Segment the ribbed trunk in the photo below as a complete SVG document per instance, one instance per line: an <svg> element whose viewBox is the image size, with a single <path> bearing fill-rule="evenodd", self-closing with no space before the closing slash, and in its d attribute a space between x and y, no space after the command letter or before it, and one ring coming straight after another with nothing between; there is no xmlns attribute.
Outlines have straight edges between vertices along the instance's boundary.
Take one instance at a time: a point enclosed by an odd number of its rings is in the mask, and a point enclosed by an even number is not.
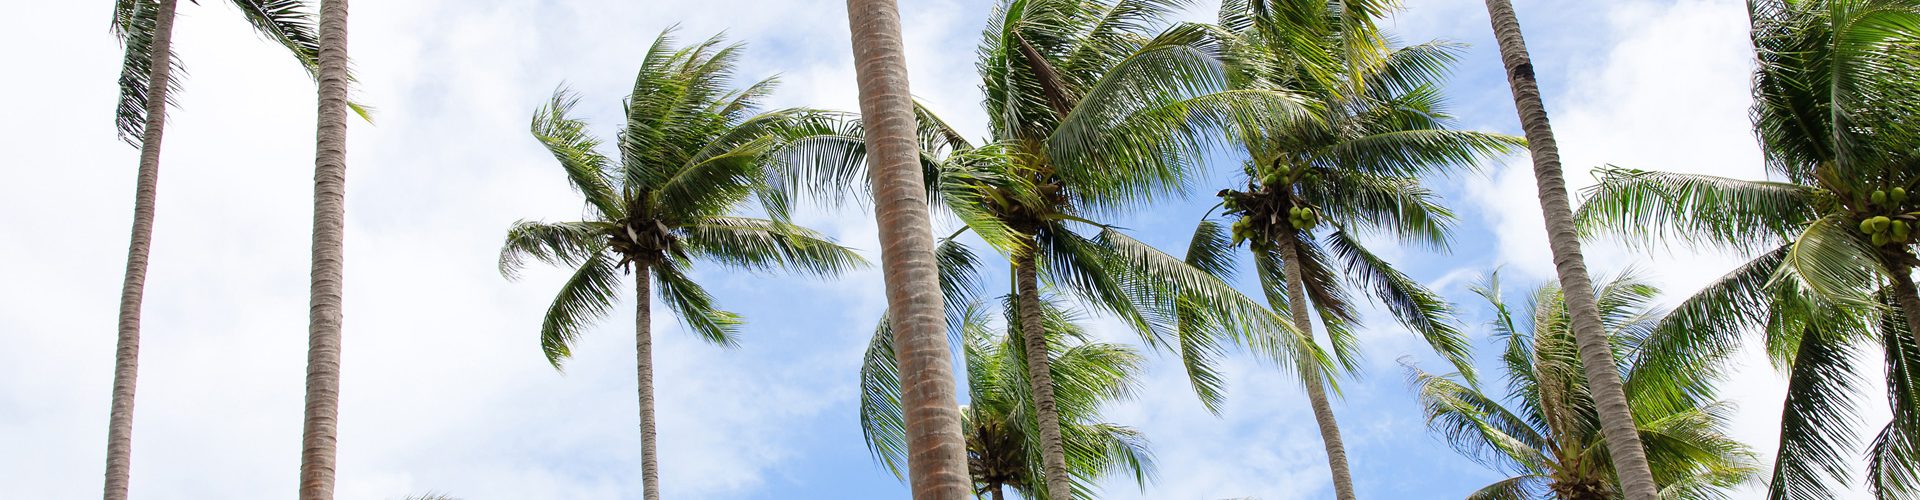
<svg viewBox="0 0 1920 500"><path fill-rule="evenodd" d="M992 500L1005 500L1005 494L1003 490L1003 485L996 483L991 486L990 492Z"/></svg>
<svg viewBox="0 0 1920 500"><path fill-rule="evenodd" d="M894 0L847 0L862 120L865 126L871 187L877 220L885 286L895 334L895 352L902 384L901 401L908 442L909 483L915 500L966 500L972 493L956 393L952 351L948 344L923 175L919 163L916 119L909 90L898 8Z"/></svg>
<svg viewBox="0 0 1920 500"><path fill-rule="evenodd" d="M1064 447L1050 366L1049 349L1046 338L1038 286L1037 259L1034 242L1028 241L1025 250L1018 251L1014 261L1019 325L1024 347L1030 386L1041 440L1043 464L1048 497L1052 500L1070 500L1072 495L1071 482L1066 464Z"/></svg>
<svg viewBox="0 0 1920 500"><path fill-rule="evenodd" d="M157 194L157 181L170 76L170 43L177 2L173 0L159 0L153 5L157 10L151 52L144 128L137 181L133 223L119 309L115 369L112 391L104 491L104 500L125 500L129 494L131 442L140 335L140 317L150 252Z"/></svg>
<svg viewBox="0 0 1920 500"><path fill-rule="evenodd" d="M1654 500L1657 490L1623 388L1607 335L1602 325L1592 284L1584 263L1555 142L1518 21L1509 0L1486 0L1487 6L1533 161L1539 197L1552 251L1581 358L1598 411L1604 436L1627 500Z"/></svg>
<svg viewBox="0 0 1920 500"><path fill-rule="evenodd" d="M310 310L310 339L299 499L304 500L332 500L334 493L340 373L344 256L343 248L347 93L347 28L348 4L346 0L322 0L319 15L318 99Z"/></svg>
<svg viewBox="0 0 1920 500"><path fill-rule="evenodd" d="M1891 266L1895 295L1910 330L1913 334L1913 338L1920 342L1920 292L1911 276L1912 268L1905 266Z"/></svg>
<svg viewBox="0 0 1920 500"><path fill-rule="evenodd" d="M1307 380L1303 380L1328 459L1337 500L1355 500L1355 496L1350 470L1342 437L1325 389L1325 385L1317 370L1301 370ZM1283 271L1288 287L1288 298L1290 313L1295 327L1312 338L1313 328L1301 264L1301 252L1294 236L1286 235L1276 239L1275 244L1283 259Z"/></svg>
<svg viewBox="0 0 1920 500"><path fill-rule="evenodd" d="M653 385L652 346L650 323L651 294L650 269L646 266L641 266L636 275L636 356L642 456L643 492L645 500L659 500L656 436Z"/></svg>

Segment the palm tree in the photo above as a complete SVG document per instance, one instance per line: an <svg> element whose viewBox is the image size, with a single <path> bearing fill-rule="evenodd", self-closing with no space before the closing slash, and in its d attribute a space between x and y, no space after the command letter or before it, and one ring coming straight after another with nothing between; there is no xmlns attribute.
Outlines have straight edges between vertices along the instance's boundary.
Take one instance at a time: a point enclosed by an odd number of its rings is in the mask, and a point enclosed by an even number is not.
<svg viewBox="0 0 1920 500"><path fill-rule="evenodd" d="M990 309L980 302L967 302L953 315L955 333L964 341L969 397L962 411L974 494L1004 500L1008 488L1028 499L1049 499L1030 388L1024 342L1018 342L1016 306L1007 301L1005 334L997 334L990 322ZM1044 301L1042 314L1050 344L1061 347L1050 354L1050 369L1057 384L1055 394L1062 416L1062 431L1068 455L1069 472L1076 496L1091 497L1099 476L1127 472L1143 485L1152 473L1152 461L1144 438L1133 428L1098 421L1098 412L1103 405L1132 397L1143 359L1127 346L1093 342L1080 324L1084 319L1079 313L1050 301ZM867 351L861 373L862 390L861 407L863 432L875 457L899 476L907 433L901 424L899 370L893 358L892 333L883 321Z"/></svg>
<svg viewBox="0 0 1920 500"><path fill-rule="evenodd" d="M1578 215L1585 230L1625 236L1640 244L1664 239L1749 253L1753 258L1681 304L1661 328L1689 333L1658 351L1688 369L1713 365L1739 345L1745 332L1758 330L1777 365L1790 369L1779 452L1771 481L1771 498L1827 498L1831 483L1847 481L1846 447L1853 436L1852 397L1865 389L1851 359L1862 349L1878 349L1885 357L1893 420L1884 426L1869 451L1869 483L1883 498L1920 495L1920 343L1920 301L1911 278L1916 261L1910 232L1920 213L1905 192L1920 182L1920 160L1911 119L1920 109L1920 57L1912 49L1920 38L1920 5L1910 2L1859 0L1751 1L1752 41L1759 57L1755 77L1753 117L1771 181L1752 180L1607 167Z"/></svg>
<svg viewBox="0 0 1920 500"><path fill-rule="evenodd" d="M116 117L121 138L141 149L134 207L134 220L119 308L115 371L112 396L104 493L106 500L126 499L130 474L132 419L138 363L141 307L151 246L157 194L159 160L164 132L166 106L171 100L170 92L180 87L172 72L179 65L171 46L177 0L116 0L112 30L125 47ZM286 47L309 72L317 71L318 47L311 18L301 0L234 0L234 4L261 35Z"/></svg>
<svg viewBox="0 0 1920 500"><path fill-rule="evenodd" d="M1622 388L1619 375L1610 370L1615 364L1595 301L1592 283L1588 274L1573 220L1557 147L1517 18L1509 0L1486 0L1489 14L1533 162L1539 199L1558 276L1566 298L1575 337L1597 406L1604 436L1627 500L1655 500L1658 490L1634 424L1631 407Z"/></svg>
<svg viewBox="0 0 1920 500"><path fill-rule="evenodd" d="M939 318L945 314L935 296L936 286L930 216L924 196L926 181L915 167L919 154L914 133L917 129L909 86L897 3L893 0L847 0L851 37L862 116L874 124L870 142L880 166L870 171L890 316L902 319L895 344L903 371L902 380L911 390L905 391L906 425L910 428L911 488L914 498L957 500L966 497L965 448L957 405L954 370Z"/></svg>
<svg viewBox="0 0 1920 500"><path fill-rule="evenodd" d="M1506 345L1499 358L1509 390L1505 399L1488 394L1476 384L1407 366L1431 429L1463 455L1514 476L1489 484L1468 497L1478 499L1512 499L1611 500L1620 488L1597 425L1598 417L1569 327L1570 322L1562 293L1552 284L1537 288L1519 319L1501 296L1497 272L1487 283L1474 289L1492 306L1494 336ZM1628 273L1601 286L1597 302L1625 378L1625 386L1656 479L1661 484L1660 499L1726 499L1730 489L1758 476L1758 455L1725 434L1734 407L1712 398L1712 371L1679 372L1654 365L1666 359L1642 355L1663 315L1653 307L1660 291L1634 275Z"/></svg>
<svg viewBox="0 0 1920 500"><path fill-rule="evenodd" d="M1245 143L1250 159L1242 168L1247 181L1219 192L1231 224L1231 239L1220 223L1203 219L1194 236L1188 262L1226 277L1233 270L1233 247L1249 240L1259 280L1272 308L1289 316L1298 330L1313 335L1311 314L1317 313L1327 329L1336 360L1351 361L1357 315L1348 289L1372 292L1399 319L1469 374L1468 343L1453 323L1451 308L1441 296L1422 286L1365 247L1356 231L1383 232L1405 241L1443 248L1454 217L1418 179L1493 157L1521 144L1515 137L1450 129L1439 87L1444 73L1455 57L1457 46L1435 42L1393 50L1360 47L1341 34L1365 29L1347 25L1356 18L1333 2L1250 2L1229 0L1222 5L1220 27L1231 39L1230 64L1236 88L1283 88L1316 101L1314 118L1250 132ZM1300 372L1328 455L1336 498L1355 499L1343 441L1326 392L1329 384L1317 370ZM1334 229L1317 237L1313 230L1324 219ZM1344 272L1334 269L1333 256L1345 265Z"/></svg>
<svg viewBox="0 0 1920 500"><path fill-rule="evenodd" d="M920 113L920 140L937 145L921 155L932 198L959 217L971 231L1008 256L1015 278L1014 295L1030 313L1019 320L1028 361L1050 498L1070 500L1071 482L1038 305L1040 277L1121 318L1159 347L1197 341L1217 346L1218 339L1175 339L1170 315L1159 314L1161 304L1178 295L1200 303L1194 310L1231 319L1222 323L1270 325L1269 331L1292 329L1221 281L1090 217L1109 216L1156 198L1179 194L1204 153L1221 141L1219 131L1241 123L1298 115L1298 104L1267 90L1226 91L1206 28L1184 24L1153 34L1180 2L1151 0L1009 0L996 8L978 54L993 142L975 147L930 113ZM777 197L783 200L806 190L832 197L860 191L864 128L857 122L819 128L815 137L799 140ZM1217 375L1204 368L1194 371L1196 386L1218 385ZM1188 359L1203 362L1207 351L1197 349ZM1281 353L1285 363L1300 357Z"/></svg>
<svg viewBox="0 0 1920 500"><path fill-rule="evenodd" d="M733 346L741 320L738 315L716 308L711 296L689 276L696 259L752 270L786 269L826 277L866 264L857 254L813 231L781 221L726 215L755 193L785 128L805 119L806 111L786 110L756 114L758 102L773 92L774 80L764 80L737 91L727 87L741 47L723 46L719 36L683 49L673 49L670 31L658 37L647 53L626 106L626 124L618 136L619 163L597 152L602 141L585 132L586 124L570 115L579 97L562 88L533 116L532 133L553 155L585 202L586 220L567 222L521 221L511 226L501 253L500 271L511 279L527 258L576 269L550 307L541 326L541 347L557 369L588 322L608 313L618 298L619 274L635 273L636 339L643 476L647 500L659 499L652 385L650 311L655 282L661 299L689 329L711 343Z"/></svg>

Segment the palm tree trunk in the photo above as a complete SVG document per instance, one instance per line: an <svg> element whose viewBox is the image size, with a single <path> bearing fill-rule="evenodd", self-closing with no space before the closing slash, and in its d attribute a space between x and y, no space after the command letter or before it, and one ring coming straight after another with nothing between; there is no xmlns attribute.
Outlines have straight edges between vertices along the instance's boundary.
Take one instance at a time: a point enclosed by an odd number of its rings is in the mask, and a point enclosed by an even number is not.
<svg viewBox="0 0 1920 500"><path fill-rule="evenodd" d="M346 123L348 81L347 68L348 0L322 0L319 14L318 101L310 311L310 336L300 488L300 500L332 500L334 492L342 330L343 258Z"/></svg>
<svg viewBox="0 0 1920 500"><path fill-rule="evenodd" d="M1005 494L1003 490L1003 485L996 483L990 486L991 500L1005 500Z"/></svg>
<svg viewBox="0 0 1920 500"><path fill-rule="evenodd" d="M1017 252L1014 258L1019 327L1022 337L1031 389L1041 441L1043 462L1048 498L1052 500L1071 500L1072 490L1065 459L1065 452L1056 401L1038 287L1037 254L1034 241L1027 241L1024 249Z"/></svg>
<svg viewBox="0 0 1920 500"><path fill-rule="evenodd" d="M643 485L644 500L659 500L658 473L653 384L651 321L650 268L641 265L636 275L636 353L640 420Z"/></svg>
<svg viewBox="0 0 1920 500"><path fill-rule="evenodd" d="M1329 464L1337 500L1352 500L1356 498L1344 445L1337 421L1332 411L1323 381L1318 370L1302 370L1305 385L1316 422L1322 437ZM1283 272L1288 285L1288 298L1290 313L1295 327L1312 338L1313 330L1301 263L1301 252L1295 235L1289 234L1276 239L1283 259Z"/></svg>
<svg viewBox="0 0 1920 500"><path fill-rule="evenodd" d="M1592 284L1587 272L1573 221L1571 208L1554 138L1516 16L1509 0L1486 0L1491 21L1532 156L1540 201L1553 254L1576 340L1609 451L1628 500L1654 500L1657 490L1625 395L1607 334L1602 325Z"/></svg>
<svg viewBox="0 0 1920 500"><path fill-rule="evenodd" d="M151 50L144 130L136 188L133 223L119 309L115 372L112 391L104 491L104 500L125 500L129 494L132 422L137 375L141 310L150 252L157 194L157 181L170 76L170 43L177 2L173 0L157 0L152 7L157 9Z"/></svg>
<svg viewBox="0 0 1920 500"><path fill-rule="evenodd" d="M902 386L901 402L908 439L909 483L915 500L963 500L971 494L951 350L947 338L924 181L919 162L916 121L908 85L898 8L894 0L847 0L862 119L865 126L871 187L874 198L886 291L895 334L895 348Z"/></svg>
<svg viewBox="0 0 1920 500"><path fill-rule="evenodd" d="M1913 334L1912 338L1920 342L1920 289L1916 285L1911 276L1912 268L1904 265L1894 265L1889 267L1891 271L1895 295L1908 327Z"/></svg>

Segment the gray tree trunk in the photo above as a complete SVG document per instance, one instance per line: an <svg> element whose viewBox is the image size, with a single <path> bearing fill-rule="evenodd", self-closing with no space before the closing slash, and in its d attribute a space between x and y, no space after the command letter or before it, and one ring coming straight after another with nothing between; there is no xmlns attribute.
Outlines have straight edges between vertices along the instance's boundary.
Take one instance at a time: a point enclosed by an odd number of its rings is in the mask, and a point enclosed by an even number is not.
<svg viewBox="0 0 1920 500"><path fill-rule="evenodd" d="M1342 436L1327 395L1324 381L1320 378L1318 370L1302 370L1306 389L1318 428L1321 434L1328 460L1337 500L1352 500L1356 498ZM1290 234L1279 237L1275 243L1283 258L1283 273L1287 281L1290 312L1295 327L1312 338L1314 330L1300 262L1302 254L1294 235Z"/></svg>
<svg viewBox="0 0 1920 500"><path fill-rule="evenodd" d="M347 0L322 0L319 13L318 100L310 311L310 339L299 499L304 500L331 500L334 495L339 402L344 256L343 249L348 80L348 4Z"/></svg>
<svg viewBox="0 0 1920 500"><path fill-rule="evenodd" d="M636 275L636 351L640 421L644 500L660 500L659 487L653 383L652 344L650 322L651 318L650 271L649 266L641 266Z"/></svg>
<svg viewBox="0 0 1920 500"><path fill-rule="evenodd" d="M1607 334L1602 324L1592 284L1584 262L1555 141L1517 18L1509 0L1487 0L1486 4L1533 160L1539 198L1553 254L1580 355L1598 411L1605 440L1627 500L1654 500L1658 494L1623 388Z"/></svg>
<svg viewBox="0 0 1920 500"><path fill-rule="evenodd" d="M916 119L909 89L898 7L894 0L847 0L862 119L865 126L871 187L874 199L886 292L895 334L895 352L902 384L901 401L908 442L909 483L915 500L964 500L971 494L951 350L947 338L924 181L919 162Z"/></svg>
<svg viewBox="0 0 1920 500"><path fill-rule="evenodd" d="M177 0L157 0L152 8L157 8L155 30L152 41L144 128L137 181L133 223L119 309L115 369L112 391L104 490L104 500L123 500L127 499L130 480L131 440L140 337L140 317L151 246L157 194L157 181L170 77L170 45Z"/></svg>
<svg viewBox="0 0 1920 500"><path fill-rule="evenodd" d="M1034 242L1028 241L1027 248L1016 255L1015 270L1019 325L1024 347L1030 386L1040 435L1047 493L1050 500L1070 500L1072 495L1071 481L1068 472L1058 410L1055 398L1055 387L1050 368L1049 348L1046 338L1038 287L1037 264L1037 253Z"/></svg>

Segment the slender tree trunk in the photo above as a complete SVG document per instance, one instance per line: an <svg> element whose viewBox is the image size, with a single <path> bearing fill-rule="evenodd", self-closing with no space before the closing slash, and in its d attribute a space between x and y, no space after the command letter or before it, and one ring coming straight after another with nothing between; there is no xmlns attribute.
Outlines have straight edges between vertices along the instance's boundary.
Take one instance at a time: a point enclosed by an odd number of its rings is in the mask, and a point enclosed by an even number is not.
<svg viewBox="0 0 1920 500"><path fill-rule="evenodd" d="M1592 284L1584 263L1555 142L1518 21L1509 0L1486 0L1491 21L1532 156L1540 202L1550 243L1581 358L1598 411L1605 440L1627 500L1654 500L1657 496L1657 486L1651 473L1623 387L1607 334L1602 325Z"/></svg>
<svg viewBox="0 0 1920 500"><path fill-rule="evenodd" d="M170 76L170 43L177 2L173 0L157 0L151 8L157 8L151 51L144 130L136 188L133 223L119 309L115 372L112 390L104 491L104 500L125 500L129 494L132 423L137 375L140 334L140 318L154 222L160 157Z"/></svg>
<svg viewBox="0 0 1920 500"><path fill-rule="evenodd" d="M659 487L653 384L651 324L650 268L642 265L636 276L636 354L640 419L643 484L644 500L660 500Z"/></svg>
<svg viewBox="0 0 1920 500"><path fill-rule="evenodd" d="M996 483L991 486L990 492L992 500L1005 500L1005 494L1003 490L1003 485Z"/></svg>
<svg viewBox="0 0 1920 500"><path fill-rule="evenodd" d="M886 291L895 334L895 352L902 384L901 400L908 441L909 482L915 500L963 500L971 495L951 348L947 340L923 175L919 163L916 119L909 90L898 8L894 0L847 0L852 45L866 136L871 187L874 198Z"/></svg>
<svg viewBox="0 0 1920 500"><path fill-rule="evenodd" d="M310 335L300 489L300 500L331 500L334 496L339 403L344 258L343 243L344 223L346 123L348 82L347 73L348 0L322 0L319 13L318 100L310 311Z"/></svg>
<svg viewBox="0 0 1920 500"><path fill-rule="evenodd" d="M1912 268L1902 265L1890 266L1896 299L1914 339L1920 342L1920 292L1911 276Z"/></svg>
<svg viewBox="0 0 1920 500"><path fill-rule="evenodd" d="M1017 252L1014 265L1019 321L1030 384L1042 446L1042 454L1048 497L1052 500L1070 500L1072 495L1071 480L1068 473L1053 380L1050 367L1049 348L1045 334L1042 309L1038 290L1037 253L1034 242L1028 241L1025 249Z"/></svg>
<svg viewBox="0 0 1920 500"><path fill-rule="evenodd" d="M1302 370L1306 389L1315 418L1322 437L1329 464L1337 500L1352 500L1356 498L1342 436L1327 395L1324 381L1320 378L1318 370ZM1288 285L1288 298L1291 316L1296 328L1313 339L1313 329L1301 264L1301 252L1294 235L1286 235L1276 239L1276 243L1283 259L1283 272Z"/></svg>

